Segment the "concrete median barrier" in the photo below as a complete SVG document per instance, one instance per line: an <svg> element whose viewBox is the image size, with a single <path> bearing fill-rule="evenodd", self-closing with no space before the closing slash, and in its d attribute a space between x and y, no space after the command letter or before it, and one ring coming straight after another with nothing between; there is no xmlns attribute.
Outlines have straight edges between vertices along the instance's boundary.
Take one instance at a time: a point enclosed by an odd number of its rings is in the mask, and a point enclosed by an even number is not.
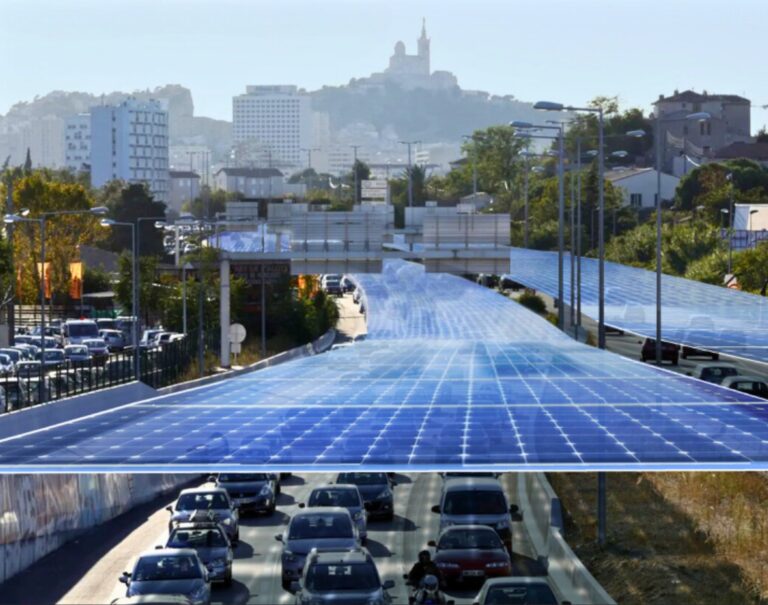
<svg viewBox="0 0 768 605"><path fill-rule="evenodd" d="M591 574L571 549L562 535L562 511L560 501L543 473L523 473L518 485L518 498L521 509L525 511L524 524L535 550L546 562L549 577L557 587L562 597L577 605L616 605L616 603Z"/></svg>

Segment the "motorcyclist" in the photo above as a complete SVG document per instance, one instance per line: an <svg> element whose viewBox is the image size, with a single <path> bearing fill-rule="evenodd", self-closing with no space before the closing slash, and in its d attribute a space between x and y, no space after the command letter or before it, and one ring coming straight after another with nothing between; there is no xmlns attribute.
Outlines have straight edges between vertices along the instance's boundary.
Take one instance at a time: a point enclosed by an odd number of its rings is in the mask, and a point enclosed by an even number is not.
<svg viewBox="0 0 768 605"><path fill-rule="evenodd" d="M418 558L418 562L414 564L407 576L408 584L413 587L413 592L409 598L409 603L414 604L444 604L445 600L439 589L440 575L439 569L435 563L431 560L431 555L429 551L425 550L419 553Z"/></svg>
<svg viewBox="0 0 768 605"><path fill-rule="evenodd" d="M427 550L423 550L418 555L418 562L413 565L408 575L408 583L414 587L419 587L423 579L428 575L436 576L439 582L440 576L439 569L431 559L431 553Z"/></svg>
<svg viewBox="0 0 768 605"><path fill-rule="evenodd" d="M445 597L439 589L439 579L434 575L428 574L422 579L420 587L412 594L412 602L416 605L446 605Z"/></svg>

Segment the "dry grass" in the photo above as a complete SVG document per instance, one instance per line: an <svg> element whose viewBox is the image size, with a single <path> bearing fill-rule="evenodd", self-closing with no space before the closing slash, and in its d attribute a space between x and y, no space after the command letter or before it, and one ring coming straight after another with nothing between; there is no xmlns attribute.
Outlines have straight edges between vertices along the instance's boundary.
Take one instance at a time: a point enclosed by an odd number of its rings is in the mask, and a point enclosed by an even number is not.
<svg viewBox="0 0 768 605"><path fill-rule="evenodd" d="M663 473L646 475L647 480L669 501L673 503L690 517L714 545L717 552L740 567L756 591L768 601L768 516L765 509L768 502L768 482L762 473L731 472L727 473Z"/></svg>
<svg viewBox="0 0 768 605"><path fill-rule="evenodd" d="M706 475L699 473L653 474L612 473L607 475L608 493L608 542L602 549L596 545L596 474L559 473L548 476L562 501L565 513L566 537L572 548L611 595L623 605L762 605L768 602L761 598L758 577L763 573L767 542L761 530L746 529L754 526L762 512L759 506L750 507L749 502L765 501L765 486L758 475L739 479L737 474ZM731 536L732 543L727 546L721 545L719 535ZM743 494L751 494L745 501L739 497Z"/></svg>

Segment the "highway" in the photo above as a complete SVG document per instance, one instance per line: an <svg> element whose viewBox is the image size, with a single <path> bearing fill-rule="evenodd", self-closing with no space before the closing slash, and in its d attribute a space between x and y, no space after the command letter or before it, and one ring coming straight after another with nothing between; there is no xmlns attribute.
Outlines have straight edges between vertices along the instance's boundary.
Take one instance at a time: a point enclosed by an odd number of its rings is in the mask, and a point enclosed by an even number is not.
<svg viewBox="0 0 768 605"><path fill-rule="evenodd" d="M109 603L125 593L125 587L117 581L122 571L131 569L135 556L165 542L168 514L163 508L171 502L171 497L159 500L137 512L130 512L76 540L67 544L0 587L2 605L49 603L76 604ZM241 522L241 541L235 551L234 580L230 587L213 586L212 603L232 605L293 603L293 595L280 587L280 544L273 536L281 532L289 519L314 486L334 480L334 474L319 473L291 477L284 481L276 513L270 517L245 517ZM393 579L397 586L390 591L395 603L407 603L408 590L402 578L429 540L437 537L439 515L431 512L431 506L438 503L442 480L438 474L395 475L395 518L392 522L374 521L370 523L367 547L373 556L383 580ZM512 522L515 573L523 575L534 573L539 567L520 518ZM447 592L458 604L471 603L479 587L472 589ZM502 479L508 498L515 503L516 475L507 473Z"/></svg>

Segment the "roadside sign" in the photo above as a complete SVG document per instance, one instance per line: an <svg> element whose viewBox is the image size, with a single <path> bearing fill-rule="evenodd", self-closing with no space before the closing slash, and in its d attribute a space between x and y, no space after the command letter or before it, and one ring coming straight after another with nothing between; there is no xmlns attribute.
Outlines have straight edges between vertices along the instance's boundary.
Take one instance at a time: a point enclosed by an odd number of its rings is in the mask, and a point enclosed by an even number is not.
<svg viewBox="0 0 768 605"><path fill-rule="evenodd" d="M246 336L246 330L243 325L238 323L230 324L229 330L229 334L230 342L238 345L244 341Z"/></svg>

